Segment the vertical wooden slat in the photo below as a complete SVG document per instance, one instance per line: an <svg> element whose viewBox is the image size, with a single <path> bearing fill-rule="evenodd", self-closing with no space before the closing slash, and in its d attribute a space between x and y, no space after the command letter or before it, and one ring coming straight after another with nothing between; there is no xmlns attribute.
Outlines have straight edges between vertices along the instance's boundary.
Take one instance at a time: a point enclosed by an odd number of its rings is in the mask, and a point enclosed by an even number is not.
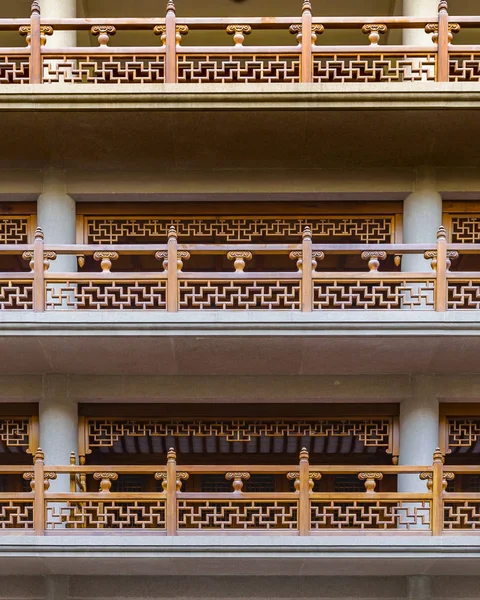
<svg viewBox="0 0 480 600"><path fill-rule="evenodd" d="M443 523L444 519L443 514L443 494L444 490L443 477L443 470L444 458L439 448L438 447L434 454L433 471L433 480L432 491L433 495L432 504L432 535L437 536L441 535L443 530Z"/></svg>
<svg viewBox="0 0 480 600"><path fill-rule="evenodd" d="M311 524L310 511L310 486L309 463L309 454L305 447L300 453L299 476L299 527L299 536L309 536Z"/></svg>
<svg viewBox="0 0 480 600"><path fill-rule="evenodd" d="M449 25L448 4L446 0L442 0L439 5L438 10L439 10L438 19L438 56L437 79L438 82L449 82Z"/></svg>
<svg viewBox="0 0 480 600"><path fill-rule="evenodd" d="M36 450L39 446L39 423L37 415L32 415L29 420L29 451L32 456L32 460L36 459L35 458L35 454Z"/></svg>
<svg viewBox="0 0 480 600"><path fill-rule="evenodd" d="M167 458L167 483L166 520L167 536L175 536L177 532L177 514L176 483L177 479L176 468L176 454L173 448L171 448L168 453Z"/></svg>
<svg viewBox="0 0 480 600"><path fill-rule="evenodd" d="M177 243L177 234L176 230L173 226L169 229L168 236L168 252L167 295L167 308L168 312L178 312L178 267L177 262L178 258Z"/></svg>
<svg viewBox="0 0 480 600"><path fill-rule="evenodd" d="M312 9L311 2L307 0L303 3L302 12L302 57L301 80L302 83L311 83L313 79L312 75Z"/></svg>
<svg viewBox="0 0 480 600"><path fill-rule="evenodd" d="M166 13L166 27L165 31L166 37L166 62L165 83L177 83L176 52L176 8L173 0L168 1Z"/></svg>
<svg viewBox="0 0 480 600"><path fill-rule="evenodd" d="M312 236L310 227L306 227L303 233L302 246L302 312L311 312L313 309L313 301L312 297L313 293L313 281L312 258Z"/></svg>
<svg viewBox="0 0 480 600"><path fill-rule="evenodd" d="M447 236L445 228L441 226L438 231L437 236L437 255L436 278L435 301L435 310L438 312L445 312L447 308Z"/></svg>
<svg viewBox="0 0 480 600"><path fill-rule="evenodd" d="M44 259L44 235L42 229L37 228L35 232L34 247L34 270L33 293L34 312L45 312L45 282Z"/></svg>
<svg viewBox="0 0 480 600"><path fill-rule="evenodd" d="M41 45L40 6L37 0L34 0L31 7L31 22L30 63L30 84L38 84L42 82L42 68Z"/></svg>
<svg viewBox="0 0 480 600"><path fill-rule="evenodd" d="M36 535L45 535L45 489L44 466L44 452L39 448L36 452L35 456L34 471L34 527Z"/></svg>

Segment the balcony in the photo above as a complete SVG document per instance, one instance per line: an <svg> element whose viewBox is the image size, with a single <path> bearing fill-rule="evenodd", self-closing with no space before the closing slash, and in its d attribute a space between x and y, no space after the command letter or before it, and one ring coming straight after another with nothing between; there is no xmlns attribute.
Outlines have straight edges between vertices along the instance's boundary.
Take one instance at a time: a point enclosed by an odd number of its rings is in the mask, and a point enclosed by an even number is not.
<svg viewBox="0 0 480 600"><path fill-rule="evenodd" d="M45 244L42 231L37 228L34 245L5 245L0 248L0 256L15 256L30 264L31 272L5 272L0 274L1 287L0 310L51 311L131 310L176 312L181 311L226 311L230 310L297 311L305 312L355 310L369 311L416 310L441 312L463 310L477 310L480 306L480 276L478 272L449 270L453 260L473 258L480 253L480 244L448 244L445 228L439 228L437 245L375 244L313 244L311 228L305 227L301 243L279 244L206 244L178 243L176 228L170 227L167 244L89 245L58 246ZM360 257L365 262L366 270L333 271L317 270L325 259L340 256ZM52 260L65 255L75 256L81 272L55 273L47 271ZM425 272L403 273L399 269L404 255L419 255L425 258ZM121 257L126 265L136 257L146 257L149 270L125 268L113 274L113 265ZM382 260L391 265L389 271L379 271ZM257 267L248 268L251 260ZM223 265L231 263L228 271ZM210 265L210 270L205 270L204 265Z"/></svg>
<svg viewBox="0 0 480 600"><path fill-rule="evenodd" d="M447 2L441 2L437 19L385 16L371 17L322 17L312 14L310 2L305 2L301 14L284 17L177 17L174 2L168 2L165 18L116 18L106 17L61 19L41 18L39 3L33 2L31 19L0 19L0 32L18 32L26 38L26 47L5 47L0 49L0 84L196 84L257 84L266 83L295 84L364 84L432 82L468 83L480 81L480 45L453 42L457 34L480 28L480 17L448 15ZM47 40L54 32L75 31L98 38L98 46L50 48ZM389 42L385 44L379 42L389 32L399 33L406 30L423 30L431 36L431 43L415 46ZM111 45L115 34L138 32L143 43L134 45ZM273 45L269 39L283 43ZM289 33L293 42L287 44ZM340 31L340 42L335 40ZM396 34L392 41L399 42ZM228 35L233 43L227 44Z"/></svg>
<svg viewBox="0 0 480 600"><path fill-rule="evenodd" d="M479 492L447 492L448 483L461 474L480 475L479 466L445 466L440 449L435 453L433 465L417 466L377 466L373 472L371 466L356 466L310 465L308 452L304 449L300 454L300 462L295 465L250 465L202 466L177 464L175 451L169 451L167 464L162 466L45 466L41 449L36 453L34 467L22 466L0 467L2 474L21 476L31 483L32 491L0 493L0 529L2 534L71 535L90 533L108 535L116 532L124 534L147 533L162 535L274 534L304 536L341 534L410 535L436 536L452 534L478 533ZM377 484L384 476L414 476L425 482L425 492L376 492ZM188 478L205 473L216 475L233 485L231 491L181 491ZM319 491L316 487L322 476L333 475L356 476L364 485L364 490L339 492ZM133 475L145 475L152 482L151 491L111 491L112 485L120 476ZM249 479L260 475L279 478L291 483L291 491L260 491L253 485L248 489ZM70 492L49 492L50 481L65 474L70 476ZM87 491L89 481L98 482L98 491Z"/></svg>

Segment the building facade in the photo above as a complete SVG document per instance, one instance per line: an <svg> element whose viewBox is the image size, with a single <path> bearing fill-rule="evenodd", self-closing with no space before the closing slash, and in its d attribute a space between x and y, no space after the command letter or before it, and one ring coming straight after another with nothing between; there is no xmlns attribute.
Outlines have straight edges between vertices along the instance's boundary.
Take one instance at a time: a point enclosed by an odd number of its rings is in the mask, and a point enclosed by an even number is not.
<svg viewBox="0 0 480 600"><path fill-rule="evenodd" d="M480 157L476 141L480 132L480 18L476 0L253 1L205 0L114 2L110 0L1 0L0 17L0 599L88 600L109 598L330 599L454 600L480 598L480 376L478 367L480 288Z"/></svg>

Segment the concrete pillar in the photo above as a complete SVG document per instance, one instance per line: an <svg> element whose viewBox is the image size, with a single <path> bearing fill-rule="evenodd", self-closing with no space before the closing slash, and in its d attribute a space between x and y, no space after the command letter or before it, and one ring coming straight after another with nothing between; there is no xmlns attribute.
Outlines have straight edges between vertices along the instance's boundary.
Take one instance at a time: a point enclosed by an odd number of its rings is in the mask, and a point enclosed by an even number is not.
<svg viewBox="0 0 480 600"><path fill-rule="evenodd" d="M76 8L77 0L40 0L41 12L42 18L75 18L77 15ZM55 31L53 36L47 38L47 46L53 48L58 48L73 47L77 45L77 31Z"/></svg>
<svg viewBox="0 0 480 600"><path fill-rule="evenodd" d="M438 15L438 8L439 0L403 0L403 16L420 17L432 17L432 22L436 22ZM427 46L432 43L431 35L426 34L423 29L403 29L403 43L406 45L414 45Z"/></svg>
<svg viewBox="0 0 480 600"><path fill-rule="evenodd" d="M417 170L414 185L414 191L404 200L403 231L403 243L408 244L436 243L438 229L442 223L442 198L438 191L435 173L433 169L425 167ZM409 255L402 257L402 271L407 272L425 272L430 270L429 262L424 259L422 255Z"/></svg>
<svg viewBox="0 0 480 600"><path fill-rule="evenodd" d="M430 576L420 575L413 576L408 576L408 600L432 600L432 582Z"/></svg>
<svg viewBox="0 0 480 600"><path fill-rule="evenodd" d="M414 375L411 382L411 396L401 402L400 413L400 450L399 465L431 465L433 461L433 454L439 443L439 404L436 393L436 381L434 375ZM399 475L399 492L427 492L426 482L419 479L418 475L409 475Z"/></svg>
<svg viewBox="0 0 480 600"><path fill-rule="evenodd" d="M46 244L76 244L76 208L75 201L66 193L65 175L62 170L54 169L49 169L45 172L43 190L37 202L37 216L38 226L42 228L44 232ZM51 262L49 270L53 272L75 272L77 269L76 256L58 256L56 260Z"/></svg>
<svg viewBox="0 0 480 600"><path fill-rule="evenodd" d="M45 465L63 465L68 466L71 452L78 454L78 404L70 399L68 385L68 375L44 375L42 398L39 405L40 446L45 453ZM66 492L70 489L70 479L68 475L58 475L57 480L51 481L50 491Z"/></svg>

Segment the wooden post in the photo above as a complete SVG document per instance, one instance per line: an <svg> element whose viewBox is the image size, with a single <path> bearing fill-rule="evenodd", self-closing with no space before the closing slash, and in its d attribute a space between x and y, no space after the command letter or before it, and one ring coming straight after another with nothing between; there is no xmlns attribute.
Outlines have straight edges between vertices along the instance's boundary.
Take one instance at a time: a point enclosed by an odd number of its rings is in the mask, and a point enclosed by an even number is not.
<svg viewBox="0 0 480 600"><path fill-rule="evenodd" d="M449 25L448 4L447 0L442 0L439 5L438 10L438 55L437 78L438 82L449 82Z"/></svg>
<svg viewBox="0 0 480 600"><path fill-rule="evenodd" d="M310 533L311 518L310 513L310 486L309 463L309 454L305 447L300 451L299 478L299 505L298 509L299 529L299 536L308 536Z"/></svg>
<svg viewBox="0 0 480 600"><path fill-rule="evenodd" d="M167 290L167 308L168 312L178 312L178 266L177 262L178 258L177 244L177 233L175 227L171 226L169 230L168 235L168 254L167 261L168 259Z"/></svg>
<svg viewBox="0 0 480 600"><path fill-rule="evenodd" d="M35 312L45 312L45 278L44 255L44 235L41 228L37 228L35 232L34 245L34 270L33 293L33 303Z"/></svg>
<svg viewBox="0 0 480 600"><path fill-rule="evenodd" d="M312 6L310 0L305 0L302 9L302 57L301 80L302 83L312 83Z"/></svg>
<svg viewBox="0 0 480 600"><path fill-rule="evenodd" d="M166 492L167 496L166 503L166 527L168 536L175 536L177 532L177 509L176 502L177 504L176 494L177 488L176 481L177 483L176 462L176 453L172 447L167 454L167 487Z"/></svg>
<svg viewBox="0 0 480 600"><path fill-rule="evenodd" d="M312 297L313 291L312 258L312 240L310 227L306 227L303 233L302 248L302 312L311 312L313 308L313 302Z"/></svg>
<svg viewBox="0 0 480 600"><path fill-rule="evenodd" d="M437 253L436 276L435 305L435 310L438 312L445 312L447 309L447 296L448 292L447 283L447 236L445 228L441 226L438 231L437 236Z"/></svg>
<svg viewBox="0 0 480 600"><path fill-rule="evenodd" d="M44 452L39 448L36 452L35 456L34 471L34 484L33 488L34 492L34 527L36 535L41 535L42 537L45 533L45 488L44 465Z"/></svg>
<svg viewBox="0 0 480 600"><path fill-rule="evenodd" d="M433 470L432 501L432 535L437 536L441 535L443 531L444 520L443 509L443 494L444 490L443 473L444 456L438 447L434 454Z"/></svg>
<svg viewBox="0 0 480 600"><path fill-rule="evenodd" d="M167 5L166 16L166 29L165 27L166 41L165 78L166 83L177 83L176 46L176 10L174 0L169 0Z"/></svg>
<svg viewBox="0 0 480 600"><path fill-rule="evenodd" d="M31 37L30 46L30 84L38 84L42 82L42 68L41 45L40 6L38 0L34 0L31 6L31 28L30 39Z"/></svg>

